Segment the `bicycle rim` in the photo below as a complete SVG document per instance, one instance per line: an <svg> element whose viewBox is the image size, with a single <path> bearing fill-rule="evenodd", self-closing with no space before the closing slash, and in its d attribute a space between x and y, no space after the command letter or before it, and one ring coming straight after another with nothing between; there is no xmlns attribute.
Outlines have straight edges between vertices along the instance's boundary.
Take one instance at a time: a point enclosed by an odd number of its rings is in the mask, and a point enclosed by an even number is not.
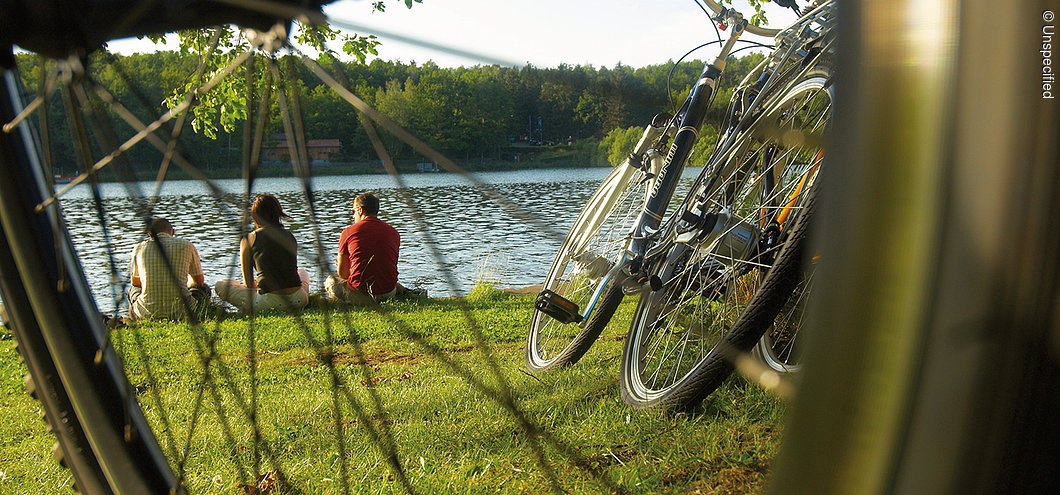
<svg viewBox="0 0 1060 495"><path fill-rule="evenodd" d="M813 291L813 270L812 266L799 283L769 328L762 336L755 348L756 353L766 365L775 371L782 373L795 373L801 369L802 355L802 348L804 344L800 344L800 334L806 323L806 304Z"/></svg>
<svg viewBox="0 0 1060 495"><path fill-rule="evenodd" d="M822 160L819 140L809 139L785 143L780 138L746 140L728 155L745 162L731 168L731 175L722 179L712 204L723 208L718 218L724 219L723 234L712 241L675 242L655 269L661 288L643 292L624 348L621 381L624 399L634 407L660 406L684 410L695 406L731 373L734 356L751 349L794 289L793 272L797 270L809 207L808 199ZM789 86L754 127L772 137L793 133L819 136L828 124L832 100L827 73L817 72ZM780 210L788 210L786 225L772 243L761 242L759 248L734 248L729 232L764 240L765 231L754 234L764 218L778 218ZM771 172L776 184L768 189L765 173L755 172L754 162L769 155Z"/></svg>
<svg viewBox="0 0 1060 495"><path fill-rule="evenodd" d="M530 370L541 370L573 364L586 352L610 320L622 298L622 294L611 279L612 287L600 290L600 284L605 282L605 277L622 256L628 244L630 228L640 211L647 184L643 179L643 173L624 163L612 171L589 200L573 226L557 254L543 287L575 303L583 311L598 291L601 295L588 319L580 323L563 323L535 309L527 341L526 358Z"/></svg>

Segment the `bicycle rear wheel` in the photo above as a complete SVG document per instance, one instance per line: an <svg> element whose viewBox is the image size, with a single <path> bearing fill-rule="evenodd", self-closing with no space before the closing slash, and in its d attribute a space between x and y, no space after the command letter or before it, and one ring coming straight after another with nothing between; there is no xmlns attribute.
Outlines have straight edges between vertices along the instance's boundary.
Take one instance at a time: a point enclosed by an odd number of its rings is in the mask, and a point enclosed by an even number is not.
<svg viewBox="0 0 1060 495"><path fill-rule="evenodd" d="M592 345L609 322L623 298L622 290L613 278L608 279L608 274L621 257L628 244L630 229L642 207L647 185L643 172L633 167L627 162L615 168L597 189L575 222L556 256L543 287L574 303L583 312L588 304L595 304L589 318L582 322L564 323L535 308L525 348L527 367L532 370L546 370L575 364ZM591 300L599 289L600 293L598 300ZM600 291L600 284L608 285Z"/></svg>
<svg viewBox="0 0 1060 495"><path fill-rule="evenodd" d="M805 315L806 303L812 292L813 286L813 270L812 265L803 275L798 285L768 329L763 335L755 347L755 353L767 366L780 373L795 373L801 369L802 355L802 347L799 342L801 330L805 324Z"/></svg>
<svg viewBox="0 0 1060 495"><path fill-rule="evenodd" d="M686 410L696 406L731 374L734 355L751 349L780 311L797 284L801 270L802 249L813 209L813 190L823 157L820 141L810 136L821 135L830 118L832 96L829 71L823 66L804 73L773 100L766 99L768 106L754 126L772 138L743 140L728 156L740 160L706 203L714 206L712 234L697 226L675 238L652 270L658 283L643 292L624 348L620 381L623 397L632 406ZM791 134L804 137L791 140Z"/></svg>

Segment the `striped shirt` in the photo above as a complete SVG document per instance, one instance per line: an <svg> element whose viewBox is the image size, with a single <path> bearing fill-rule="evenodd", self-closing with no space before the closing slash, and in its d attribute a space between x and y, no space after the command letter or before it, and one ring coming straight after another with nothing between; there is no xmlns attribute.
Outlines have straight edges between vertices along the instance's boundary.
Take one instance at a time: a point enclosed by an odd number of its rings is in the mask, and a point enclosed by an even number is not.
<svg viewBox="0 0 1060 495"><path fill-rule="evenodd" d="M139 277L142 293L131 303L130 313L137 318L150 317L181 319L185 317L185 307L182 299L190 297L188 286L190 278L203 276L199 254L191 242L160 232L157 236L157 242L149 238L141 242L133 249L130 265L131 278Z"/></svg>

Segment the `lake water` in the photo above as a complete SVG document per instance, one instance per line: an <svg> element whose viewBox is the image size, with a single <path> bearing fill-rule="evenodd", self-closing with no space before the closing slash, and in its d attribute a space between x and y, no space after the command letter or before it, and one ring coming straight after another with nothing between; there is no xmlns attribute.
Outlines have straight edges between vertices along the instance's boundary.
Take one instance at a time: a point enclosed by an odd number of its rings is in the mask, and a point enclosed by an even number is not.
<svg viewBox="0 0 1060 495"><path fill-rule="evenodd" d="M562 240L586 200L610 169L606 168L543 169L473 174L476 183L460 175L445 173L408 174L402 177L406 188L400 191L393 178L383 175L316 177L312 182L315 222L300 180L289 178L258 179L252 193L274 193L292 219L286 223L299 241L299 264L312 273L312 291L321 292L326 266L334 266L338 235L351 221L351 201L360 192L375 191L382 201L380 217L402 233L398 279L406 286L428 289L430 296L464 295L480 280L502 287L522 287L541 283ZM62 198L62 207L94 294L104 312L113 310L117 284L111 283L112 262L122 280L128 281L128 261L133 246L143 239L141 220L135 214L129 190L122 184L105 184L100 187L108 233L105 238L89 186L79 185ZM241 214L239 207L245 185L240 179L214 181L223 193L217 198L199 181L169 181L161 188L156 213L171 220L178 236L192 241L199 250L208 283L224 278L239 278L238 248ZM141 183L138 196L150 192L152 183ZM689 169L684 176L686 185L699 169Z"/></svg>
<svg viewBox="0 0 1060 495"><path fill-rule="evenodd" d="M351 222L351 200L362 191L375 191L382 201L380 216L402 234L398 279L407 286L427 289L432 296L463 295L481 280L506 288L539 284L547 272L551 259L582 205L610 169L588 168L479 173L473 177L488 187L482 187L459 175L444 173L403 175L406 188L402 199L394 179L384 175L317 177L312 182L315 223L300 180L289 178L258 179L254 185L254 193L274 193L293 220L286 222L300 243L299 263L313 274L312 291L322 290L321 263L333 266L339 232ZM62 199L62 207L97 301L106 312L114 307L111 268L113 262L123 280L128 280L128 262L132 247L143 238L141 220L136 216L129 191L122 184L103 184L101 188L109 240L104 236L89 186L78 186ZM245 186L242 180L222 180L214 182L224 193L218 199L199 181L172 181L164 183L155 212L172 220L178 236L192 241L199 249L206 278L211 283L222 278L238 278L239 203ZM150 193L151 183L142 183L139 194Z"/></svg>

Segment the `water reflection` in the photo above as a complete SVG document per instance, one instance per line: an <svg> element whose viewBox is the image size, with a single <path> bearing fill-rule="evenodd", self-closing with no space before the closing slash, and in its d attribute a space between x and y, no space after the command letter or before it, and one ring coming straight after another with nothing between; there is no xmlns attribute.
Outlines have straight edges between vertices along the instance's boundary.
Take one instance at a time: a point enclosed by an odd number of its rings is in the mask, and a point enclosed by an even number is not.
<svg viewBox="0 0 1060 495"><path fill-rule="evenodd" d="M382 202L380 217L394 226L402 235L398 277L405 285L426 288L432 296L463 295L479 281L488 281L505 288L540 284L565 233L608 169L587 169L533 170L476 174L476 178L487 183L524 212L555 227L548 233L500 206L464 178L450 174L416 174L403 177L414 209L407 208L399 196L394 180L382 174L315 178L312 183L315 223L299 180L287 178L260 179L254 183L254 192L274 193L292 218L287 224L300 243L299 263L313 274L312 290L321 292L323 278L334 262L338 234L351 220L351 200L362 191L376 191ZM108 239L104 235L89 187L80 185L61 201L65 216L96 299L105 312L115 309L114 294L119 285L110 280L112 262L124 282L128 280L129 257L133 246L143 238L142 227L127 189L115 183L101 186ZM225 194L219 199L210 195L206 187L196 181L176 181L164 183L155 212L170 219L178 235L192 241L200 251L207 282L238 276L238 247L244 186L241 180L216 181ZM441 257L435 260L429 240ZM140 184L141 191L150 191L150 184Z"/></svg>

